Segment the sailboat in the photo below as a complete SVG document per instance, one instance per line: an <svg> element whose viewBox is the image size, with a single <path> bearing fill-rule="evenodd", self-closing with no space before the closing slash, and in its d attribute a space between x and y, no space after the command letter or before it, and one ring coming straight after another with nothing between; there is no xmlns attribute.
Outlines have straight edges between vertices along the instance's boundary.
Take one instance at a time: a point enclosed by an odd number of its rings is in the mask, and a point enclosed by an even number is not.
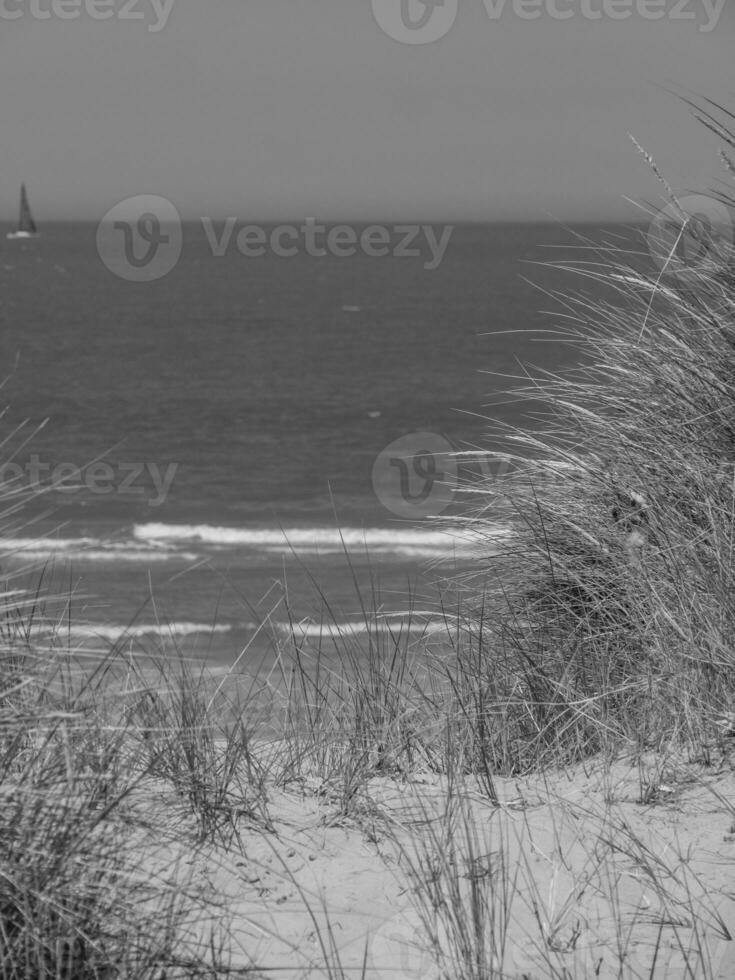
<svg viewBox="0 0 735 980"><path fill-rule="evenodd" d="M17 228L7 234L7 239L26 239L38 236L37 228L30 209L26 187L24 182L21 187L19 218Z"/></svg>

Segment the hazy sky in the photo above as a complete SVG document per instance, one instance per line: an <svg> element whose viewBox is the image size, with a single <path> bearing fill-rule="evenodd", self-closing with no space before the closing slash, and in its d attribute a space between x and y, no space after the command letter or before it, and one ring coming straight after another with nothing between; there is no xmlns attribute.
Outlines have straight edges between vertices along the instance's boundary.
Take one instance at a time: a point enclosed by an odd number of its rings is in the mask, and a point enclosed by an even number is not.
<svg viewBox="0 0 735 980"><path fill-rule="evenodd" d="M417 219L633 217L625 196L658 200L658 185L626 136L629 130L650 150L675 187L703 188L718 179L717 141L703 132L668 89L713 97L735 109L735 0L727 0L715 28L706 32L716 0L556 0L556 8L574 13L560 21L549 14L549 0L537 0L541 16L529 21L519 16L510 0L499 19L492 18L482 0L459 0L458 18L445 36L431 44L401 44L380 29L369 0L174 0L164 27L150 0L97 0L113 19L96 21L82 5L78 19L36 18L25 0L0 0L0 83L3 92L0 206L3 218L15 218L19 182L26 180L38 220L67 217L97 219L121 198L144 193L164 194L188 217L233 215L245 220L287 217ZM644 3L667 5L666 18L653 21L640 15ZM627 12L627 19L590 19L582 10ZM37 11L49 11L58 0L33 0ZM422 14L421 0L405 0L413 17ZM123 18L125 3L143 19ZM675 6L693 19L672 19ZM389 12L392 0L374 0Z"/></svg>

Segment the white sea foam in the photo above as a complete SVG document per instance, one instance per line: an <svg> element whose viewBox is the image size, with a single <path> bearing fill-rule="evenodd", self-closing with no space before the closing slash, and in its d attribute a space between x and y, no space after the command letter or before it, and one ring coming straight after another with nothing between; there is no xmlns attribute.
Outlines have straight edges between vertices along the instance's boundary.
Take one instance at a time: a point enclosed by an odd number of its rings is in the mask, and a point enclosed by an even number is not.
<svg viewBox="0 0 735 980"><path fill-rule="evenodd" d="M68 547L82 548L93 545L98 545L102 543L100 539L87 537L68 538L46 537L25 537L21 538L2 538L2 548L3 552L26 550L30 549L50 552L58 550L64 550Z"/></svg>
<svg viewBox="0 0 735 980"><path fill-rule="evenodd" d="M61 628L51 627L40 627L37 632L43 634L58 633L62 635L72 634L71 636L80 639L99 639L114 641L127 637L138 638L149 636L180 637L198 634L225 634L231 632L234 627L232 625L189 622L184 621L171 623L123 625L113 624L72 624L69 628L65 622Z"/></svg>
<svg viewBox="0 0 735 980"><path fill-rule="evenodd" d="M423 529L411 527L383 528L331 527L239 528L205 525L176 525L160 523L136 524L133 532L136 539L147 542L195 542L214 546L247 547L266 552L283 554L293 550L302 553L320 553L339 552L346 548L350 550L366 550L371 553L390 553L416 557L449 555L470 550L470 545L459 529Z"/></svg>
<svg viewBox="0 0 735 980"><path fill-rule="evenodd" d="M283 636L292 636L303 639L323 639L342 640L380 634L426 637L453 629L453 621L432 611L413 611L409 613L386 613L378 618L356 619L332 622L321 622L307 618L299 622L272 621L267 629ZM260 628L256 622L222 623L218 624L183 621L153 624L137 623L130 625L107 623L64 623L60 626L38 624L33 629L37 637L57 635L68 636L78 641L91 640L111 642L154 637L177 639L197 635L226 635L234 631L256 632Z"/></svg>
<svg viewBox="0 0 735 980"><path fill-rule="evenodd" d="M55 537L22 537L17 538L4 538L0 543L0 555L7 557L14 556L30 559L45 559L52 555L93 562L110 561L153 562L176 560L194 561L200 556L191 552L183 552L175 548L151 542L145 544L135 541L113 541L92 537L75 537L71 538Z"/></svg>
<svg viewBox="0 0 735 980"><path fill-rule="evenodd" d="M336 639L380 633L389 633L396 636L407 632L424 636L445 631L450 628L446 618L433 612L412 612L411 614L403 613L385 614L376 620L371 618L357 620L330 622L316 622L310 619L295 623L283 622L274 623L276 631L289 635L293 634L305 638L329 638Z"/></svg>
<svg viewBox="0 0 735 980"><path fill-rule="evenodd" d="M5 538L0 543L0 556L36 560L46 559L51 556L89 562L134 562L145 564L172 561L196 561L202 555L184 548L193 544L213 549L238 548L262 554L285 555L293 551L303 555L341 554L345 549L352 554L384 555L413 559L448 559L472 556L478 546L459 524L453 528L403 526L376 528L307 526L286 528L268 527L254 528L180 524L148 523L134 525L131 538L121 540L87 536L73 537L52 536ZM507 533L499 526L492 535L499 540Z"/></svg>

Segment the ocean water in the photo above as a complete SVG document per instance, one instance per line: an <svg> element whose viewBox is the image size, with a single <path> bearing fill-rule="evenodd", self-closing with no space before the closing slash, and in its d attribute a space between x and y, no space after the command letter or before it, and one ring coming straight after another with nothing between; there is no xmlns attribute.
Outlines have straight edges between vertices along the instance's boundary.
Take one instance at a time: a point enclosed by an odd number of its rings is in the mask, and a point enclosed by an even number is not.
<svg viewBox="0 0 735 980"><path fill-rule="evenodd" d="M577 234L597 241L630 239L627 229L506 224L457 226L439 268L425 269L425 258L245 257L235 250L215 258L199 225L186 225L182 257L173 272L155 282L133 283L114 276L97 254L93 224L48 225L36 241L0 243L0 346L3 368L2 483L5 493L31 484L42 491L37 499L3 520L2 567L38 580L38 562L47 562L46 580L74 594L67 626L78 643L114 638L125 628L136 644L175 634L185 651L218 664L261 655L294 622L306 637L326 631L322 594L329 600L328 622L360 633L360 599L378 593L388 623L411 605L427 613L436 608L436 580L472 558L460 541L437 528L435 516L462 515L471 498L455 493L442 449L496 449L496 422L521 423L529 409L503 395L525 363L554 371L575 361L574 348L538 330L554 326L548 290L579 288L580 283L543 263L579 257Z"/></svg>

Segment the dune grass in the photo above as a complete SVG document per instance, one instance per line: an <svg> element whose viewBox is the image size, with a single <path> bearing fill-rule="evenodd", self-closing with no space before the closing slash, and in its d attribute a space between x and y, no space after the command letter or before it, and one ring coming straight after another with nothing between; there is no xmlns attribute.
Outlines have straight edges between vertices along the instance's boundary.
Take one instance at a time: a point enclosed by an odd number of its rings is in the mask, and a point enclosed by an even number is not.
<svg viewBox="0 0 735 980"><path fill-rule="evenodd" d="M642 257L586 248L575 272L616 292L619 302L590 303L584 294L562 297L556 332L580 352L582 366L561 376L540 376L517 389L516 396L545 406L533 431L502 430L516 468L506 481L486 487L489 518L480 514L474 527L480 546L501 496L515 531L512 547L471 576L467 586L502 585L502 595L482 624L489 699L509 708L490 739L493 758L510 771L545 761L580 758L626 741L648 747L685 742L695 755L707 754L716 738L718 720L734 710L735 548L735 265L731 240L724 239L708 254L705 228L697 215L682 216L682 232L705 243L689 265L669 274ZM735 142L726 114L711 106L700 113L731 148ZM727 205L735 221L735 196L716 191L717 202Z"/></svg>

